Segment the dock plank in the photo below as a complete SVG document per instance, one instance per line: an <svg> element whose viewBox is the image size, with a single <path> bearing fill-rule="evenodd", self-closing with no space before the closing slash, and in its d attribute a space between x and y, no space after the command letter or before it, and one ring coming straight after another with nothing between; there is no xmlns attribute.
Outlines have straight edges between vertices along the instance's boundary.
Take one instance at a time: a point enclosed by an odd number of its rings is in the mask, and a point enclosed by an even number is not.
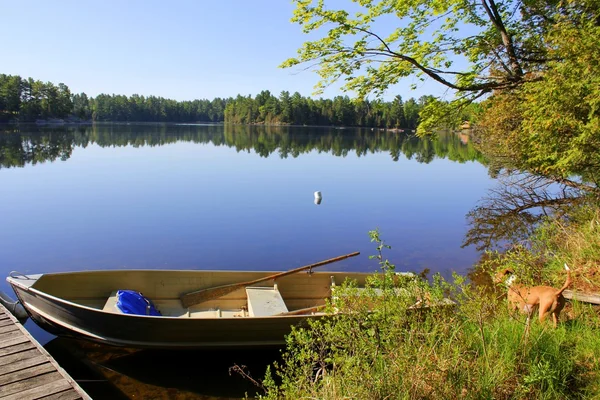
<svg viewBox="0 0 600 400"><path fill-rule="evenodd" d="M19 330L19 328L13 324L9 325L0 327L0 334L6 333Z"/></svg>
<svg viewBox="0 0 600 400"><path fill-rule="evenodd" d="M39 398L38 400L78 400L82 399L81 395L71 388L70 390L65 391L47 396Z"/></svg>
<svg viewBox="0 0 600 400"><path fill-rule="evenodd" d="M19 394L33 388L39 387L48 384L64 380L61 375L56 371L39 375L38 375L9 384L0 387L0 399L15 394Z"/></svg>
<svg viewBox="0 0 600 400"><path fill-rule="evenodd" d="M70 389L72 389L69 382L64 379L59 379L61 380L56 380L34 387L3 397L0 397L3 400L34 400L39 398L44 395L52 395ZM56 372L55 374L61 375Z"/></svg>
<svg viewBox="0 0 600 400"><path fill-rule="evenodd" d="M21 343L16 345L5 348L0 349L0 358L5 356L8 355L24 351L29 349L33 349L36 347L30 342L24 342L26 343Z"/></svg>
<svg viewBox="0 0 600 400"><path fill-rule="evenodd" d="M0 338L0 349L10 347L19 344L24 343L29 341L29 339L25 336L15 336L15 337L8 339L4 339Z"/></svg>
<svg viewBox="0 0 600 400"><path fill-rule="evenodd" d="M46 363L49 361L42 355L38 356L20 360L0 367L0 381L5 375L9 375L20 370L35 366Z"/></svg>
<svg viewBox="0 0 600 400"><path fill-rule="evenodd" d="M56 362L51 356L29 333L17 320L14 316L8 314L4 307L0 304L0 400L22 400L33 399L60 400L91 399L67 373Z"/></svg>
<svg viewBox="0 0 600 400"><path fill-rule="evenodd" d="M23 336L17 327L17 330L14 330L6 332L0 333L0 341L9 340L15 337L19 337Z"/></svg>
<svg viewBox="0 0 600 400"><path fill-rule="evenodd" d="M20 369L11 373L0 376L0 387L21 381L30 379L34 377L52 372L55 370L53 365L46 361L46 362L36 365L31 366L24 369Z"/></svg>

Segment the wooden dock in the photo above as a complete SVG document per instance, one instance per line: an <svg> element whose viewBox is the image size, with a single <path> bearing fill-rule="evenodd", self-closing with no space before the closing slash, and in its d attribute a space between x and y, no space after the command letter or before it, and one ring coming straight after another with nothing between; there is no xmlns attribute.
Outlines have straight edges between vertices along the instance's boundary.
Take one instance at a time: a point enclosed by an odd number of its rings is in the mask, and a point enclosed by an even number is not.
<svg viewBox="0 0 600 400"><path fill-rule="evenodd" d="M0 304L0 400L26 400L30 399L61 400L91 399L67 373L62 369L50 355L28 332L6 308Z"/></svg>

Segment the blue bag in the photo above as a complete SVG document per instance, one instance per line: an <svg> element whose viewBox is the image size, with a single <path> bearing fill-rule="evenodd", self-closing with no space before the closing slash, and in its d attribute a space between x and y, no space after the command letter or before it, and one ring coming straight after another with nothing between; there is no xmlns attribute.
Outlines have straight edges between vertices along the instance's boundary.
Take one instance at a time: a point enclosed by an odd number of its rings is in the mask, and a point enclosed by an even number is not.
<svg viewBox="0 0 600 400"><path fill-rule="evenodd" d="M144 315L161 316L160 312L155 307L151 301L145 297L139 292L131 290L117 290L117 306L124 314Z"/></svg>

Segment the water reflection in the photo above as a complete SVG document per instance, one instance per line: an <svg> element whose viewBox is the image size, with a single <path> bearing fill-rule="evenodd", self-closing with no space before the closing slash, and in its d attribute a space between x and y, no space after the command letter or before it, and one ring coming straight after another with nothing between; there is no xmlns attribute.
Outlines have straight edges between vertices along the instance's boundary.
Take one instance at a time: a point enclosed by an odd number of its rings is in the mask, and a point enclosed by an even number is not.
<svg viewBox="0 0 600 400"><path fill-rule="evenodd" d="M506 243L519 243L526 240L533 235L536 227L550 215L561 217L565 215L576 206L585 201L585 192L579 188L570 186L542 176L516 171L505 171L498 175L496 186L490 190L468 214L469 228L462 246L475 245L480 250L487 250L501 247Z"/></svg>
<svg viewBox="0 0 600 400"><path fill-rule="evenodd" d="M234 148L238 151L251 151L265 158L277 154L280 158L297 157L315 150L343 157L352 152L359 156L380 152L388 152L395 162L402 156L426 164L437 158L445 158L459 162L484 160L471 144L455 133L441 133L435 138L419 138L406 133L365 129L306 128L273 126L203 125L106 125L42 127L32 125L0 127L0 168L22 167L47 161L66 160L70 158L75 147L86 147L92 143L102 147L140 146L159 146L182 141Z"/></svg>
<svg viewBox="0 0 600 400"><path fill-rule="evenodd" d="M262 379L267 366L279 358L279 349L242 350L174 351L140 350L107 346L65 338L56 338L45 345L46 349L59 363L83 388L93 399L135 399L242 399L246 393L250 396L256 396L258 388L238 374L229 372L234 365L244 365L254 378Z"/></svg>

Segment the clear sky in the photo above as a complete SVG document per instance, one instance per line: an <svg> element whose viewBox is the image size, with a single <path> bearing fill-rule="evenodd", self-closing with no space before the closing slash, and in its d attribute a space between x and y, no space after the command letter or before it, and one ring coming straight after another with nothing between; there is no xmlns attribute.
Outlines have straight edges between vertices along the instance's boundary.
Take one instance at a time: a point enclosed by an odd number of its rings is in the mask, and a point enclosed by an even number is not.
<svg viewBox="0 0 600 400"><path fill-rule="evenodd" d="M286 59L295 56L297 50L309 37L301 32L301 27L290 22L294 6L288 0L191 0L187 1L129 0L105 0L97 1L75 0L0 0L0 36L3 40L0 55L0 72L68 85L73 93L84 92L92 96L102 93L154 95L180 100L236 96L240 94L253 96L266 89L277 95L284 90L310 96L318 79L317 73L295 69L281 69L277 66ZM417 90L411 91L409 85L418 81L410 79L387 93L386 98L401 94L404 99L429 94L442 94L443 88L433 83L420 84ZM329 88L322 97L330 97L342 94L338 87ZM335 0L334 7L350 2Z"/></svg>

